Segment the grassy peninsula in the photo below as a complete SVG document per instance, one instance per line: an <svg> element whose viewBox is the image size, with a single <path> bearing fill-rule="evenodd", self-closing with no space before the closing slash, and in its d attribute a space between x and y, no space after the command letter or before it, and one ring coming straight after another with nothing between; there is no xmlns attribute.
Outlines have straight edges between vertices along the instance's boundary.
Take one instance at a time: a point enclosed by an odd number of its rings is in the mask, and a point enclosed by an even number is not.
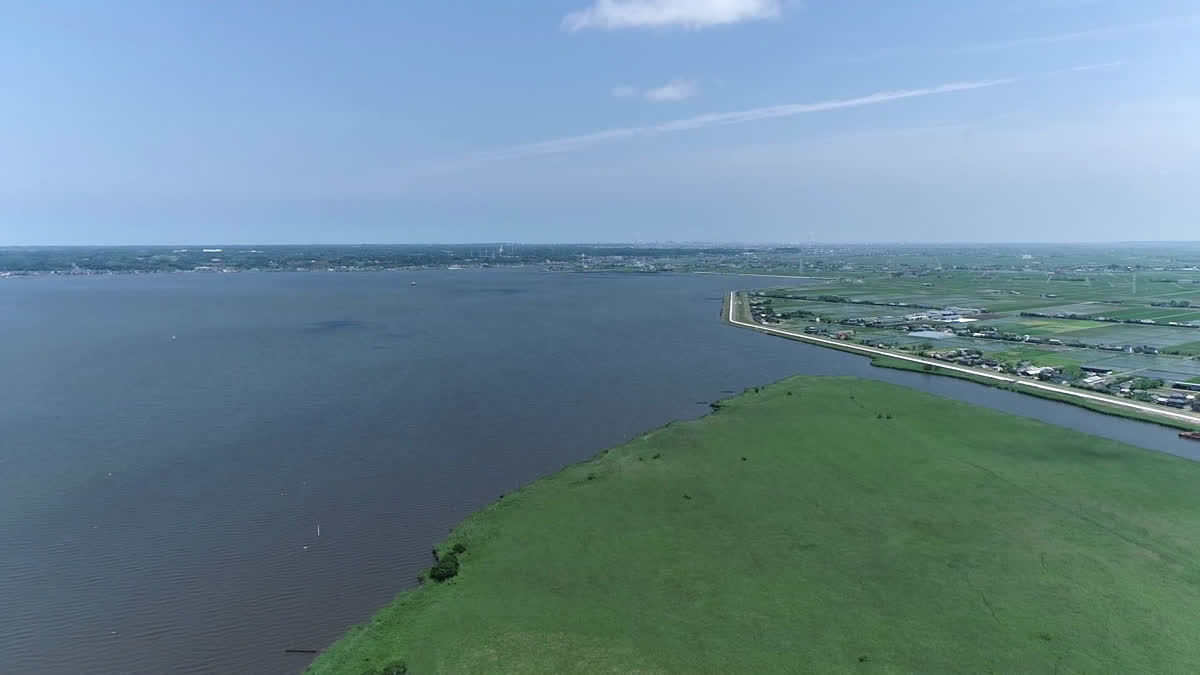
<svg viewBox="0 0 1200 675"><path fill-rule="evenodd" d="M439 548L464 547L457 576L403 593L365 625L354 628L313 663L310 673L374 673L403 663L411 673L530 672L1107 672L1140 673L1191 672L1200 657L1200 464L884 383L856 379L797 377L729 399L707 418L669 425L535 483L468 518Z"/></svg>

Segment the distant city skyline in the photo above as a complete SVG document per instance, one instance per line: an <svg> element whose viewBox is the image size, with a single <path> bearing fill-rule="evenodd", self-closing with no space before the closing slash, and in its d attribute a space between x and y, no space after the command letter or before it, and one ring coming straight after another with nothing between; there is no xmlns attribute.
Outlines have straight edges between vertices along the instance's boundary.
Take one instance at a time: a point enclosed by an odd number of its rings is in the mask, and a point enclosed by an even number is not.
<svg viewBox="0 0 1200 675"><path fill-rule="evenodd" d="M0 30L0 245L318 244L688 242L922 243L1190 241L1200 220L1200 79L1200 7L1182 0L1014 0L1004 3L939 0L919 4L774 0L533 0L513 6L470 3L251 4L222 0L200 4L121 0L113 4L15 2Z"/></svg>

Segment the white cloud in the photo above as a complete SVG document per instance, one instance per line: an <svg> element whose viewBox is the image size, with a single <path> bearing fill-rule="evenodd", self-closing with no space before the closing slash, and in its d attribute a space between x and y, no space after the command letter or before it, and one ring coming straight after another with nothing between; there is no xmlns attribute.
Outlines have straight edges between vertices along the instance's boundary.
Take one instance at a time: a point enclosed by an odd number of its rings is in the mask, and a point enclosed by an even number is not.
<svg viewBox="0 0 1200 675"><path fill-rule="evenodd" d="M479 154L439 168L454 169L494 160L521 158L569 152L609 142L637 137L649 137L716 126L740 124L762 120L795 116L804 114L880 104L898 100L1000 86L1014 82L1014 78L981 81L949 83L927 88L885 91L849 99L837 99L808 103L787 104L723 113L713 113L646 126L614 129L520 145Z"/></svg>
<svg viewBox="0 0 1200 675"><path fill-rule="evenodd" d="M647 100L655 102L667 102L684 100L693 96L697 93L697 88L694 83L687 81L676 79L662 86L648 90L643 94Z"/></svg>
<svg viewBox="0 0 1200 675"><path fill-rule="evenodd" d="M633 87L626 85L617 85L612 88L611 91L612 96L619 98L631 97L637 93L637 90Z"/></svg>
<svg viewBox="0 0 1200 675"><path fill-rule="evenodd" d="M564 29L570 32L591 28L605 29L675 27L698 28L779 17L781 13L781 0L597 0L589 7L568 13L562 23Z"/></svg>

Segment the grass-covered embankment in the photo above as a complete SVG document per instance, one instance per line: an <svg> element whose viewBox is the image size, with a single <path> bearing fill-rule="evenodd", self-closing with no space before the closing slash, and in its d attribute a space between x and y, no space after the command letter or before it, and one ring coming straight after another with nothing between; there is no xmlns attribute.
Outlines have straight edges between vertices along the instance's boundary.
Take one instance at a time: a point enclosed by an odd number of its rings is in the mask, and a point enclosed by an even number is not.
<svg viewBox="0 0 1200 675"><path fill-rule="evenodd" d="M1200 464L880 382L846 378L794 378L726 400L717 414L659 429L523 489L467 519L442 545L465 544L458 576L405 593L318 658L310 672L359 674L403 661L410 672L1122 672L1192 672L1200 659Z"/></svg>

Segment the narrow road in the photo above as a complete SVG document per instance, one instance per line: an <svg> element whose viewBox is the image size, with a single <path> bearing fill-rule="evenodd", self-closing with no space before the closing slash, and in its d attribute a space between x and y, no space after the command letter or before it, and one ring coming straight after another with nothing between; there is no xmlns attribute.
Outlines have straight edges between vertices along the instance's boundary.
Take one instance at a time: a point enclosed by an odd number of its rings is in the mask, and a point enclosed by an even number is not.
<svg viewBox="0 0 1200 675"><path fill-rule="evenodd" d="M735 292L730 292L728 321L732 324L762 332L868 355L878 355L915 363L932 365L940 369L956 371L987 379L999 381L1027 388L1044 390L1071 397L1099 402L1107 405L1135 410L1153 415L1191 423L1200 427L1200 415L1153 405L1036 381L1025 380L1008 375L944 362L938 360L904 354L843 341L794 332L738 320L734 317L737 301Z"/></svg>

